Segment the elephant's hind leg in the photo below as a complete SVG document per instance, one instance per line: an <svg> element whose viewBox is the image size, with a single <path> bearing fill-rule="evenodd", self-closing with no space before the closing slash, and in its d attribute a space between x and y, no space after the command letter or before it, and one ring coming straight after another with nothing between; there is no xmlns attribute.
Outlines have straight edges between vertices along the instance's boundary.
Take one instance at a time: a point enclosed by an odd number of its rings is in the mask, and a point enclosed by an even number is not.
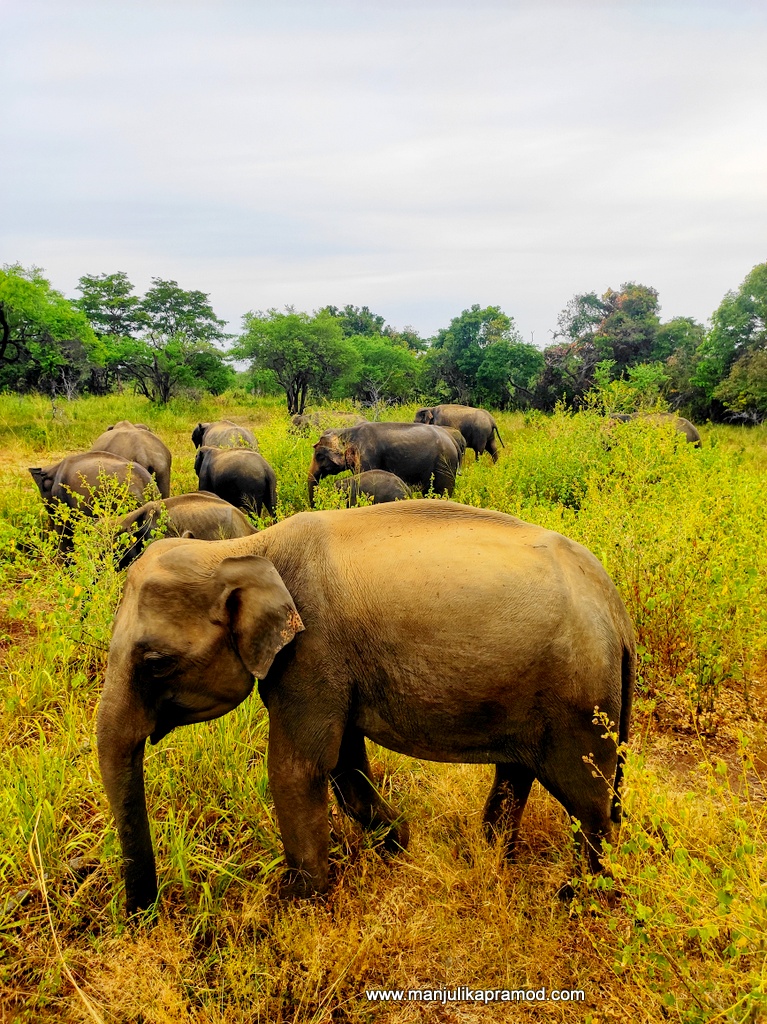
<svg viewBox="0 0 767 1024"><path fill-rule="evenodd" d="M374 829L389 826L383 842L385 850L394 853L406 848L409 837L408 825L400 820L396 810L383 799L372 784L370 767L363 734L355 729L347 729L342 740L337 764L330 774L331 784L342 809L366 829Z"/></svg>
<svg viewBox="0 0 767 1024"><path fill-rule="evenodd" d="M521 820L535 775L531 770L519 764L496 764L495 780L486 802L483 816L485 831L489 841L499 837L504 840L505 854L509 859L513 859Z"/></svg>

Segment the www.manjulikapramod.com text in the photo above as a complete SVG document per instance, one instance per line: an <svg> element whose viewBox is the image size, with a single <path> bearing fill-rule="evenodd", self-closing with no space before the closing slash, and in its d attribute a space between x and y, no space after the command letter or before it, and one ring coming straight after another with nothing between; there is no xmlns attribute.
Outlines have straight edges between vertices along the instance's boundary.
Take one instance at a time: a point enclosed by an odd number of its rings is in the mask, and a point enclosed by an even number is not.
<svg viewBox="0 0 767 1024"><path fill-rule="evenodd" d="M475 1002L479 1003L500 1002L580 1002L585 1000L585 991L578 989L549 989L542 987L535 989L485 989L460 986L456 988L391 989L374 989L366 990L365 994L368 1001L377 1002L401 1002L408 1001L449 1003L450 1002Z"/></svg>

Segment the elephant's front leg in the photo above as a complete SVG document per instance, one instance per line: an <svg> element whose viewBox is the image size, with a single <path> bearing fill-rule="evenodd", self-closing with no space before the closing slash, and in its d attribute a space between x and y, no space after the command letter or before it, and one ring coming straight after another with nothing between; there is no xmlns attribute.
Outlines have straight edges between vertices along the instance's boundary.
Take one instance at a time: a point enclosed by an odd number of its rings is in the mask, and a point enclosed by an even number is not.
<svg viewBox="0 0 767 1024"><path fill-rule="evenodd" d="M397 811L383 799L374 787L363 734L357 729L348 726L342 739L337 763L331 774L331 782L338 801L344 811L367 829L375 829L384 826L389 826L383 841L384 849L392 854L406 848L409 838L409 830L406 822L398 821Z"/></svg>
<svg viewBox="0 0 767 1024"><path fill-rule="evenodd" d="M271 715L270 722L268 765L268 777L283 841L288 875L283 886L283 894L303 897L326 891L328 884L329 827L327 810L328 800L327 770L313 758L305 757L285 731L278 717Z"/></svg>

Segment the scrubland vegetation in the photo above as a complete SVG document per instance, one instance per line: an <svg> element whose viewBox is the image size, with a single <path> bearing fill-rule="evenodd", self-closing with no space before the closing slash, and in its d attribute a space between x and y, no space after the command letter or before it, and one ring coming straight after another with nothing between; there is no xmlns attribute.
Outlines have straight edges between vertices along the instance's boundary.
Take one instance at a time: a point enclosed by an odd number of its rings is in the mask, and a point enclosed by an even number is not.
<svg viewBox="0 0 767 1024"><path fill-rule="evenodd" d="M650 424L611 422L595 412L507 413L496 416L505 445L497 465L468 457L453 497L462 503L495 508L565 533L592 549L614 578L636 626L641 667L624 792L624 823L609 854L618 896L603 881L575 876L571 825L557 801L535 786L523 823L521 856L512 866L482 836L481 810L492 776L491 768L418 762L375 747L370 753L379 784L412 822L410 850L390 862L334 809L331 892L322 900L282 904L275 898L282 851L265 778L266 713L255 695L224 719L178 730L147 752L147 790L160 871L161 917L129 927L124 920L119 849L98 773L93 722L122 575L112 568L109 520L81 523L72 560L61 562L44 533L40 498L27 469L88 447L105 426L124 417L150 424L174 452L172 494L196 489L190 431L199 419L233 418L250 426L278 477L278 517L306 509L306 473L314 437L290 434L283 400L226 395L193 404L176 398L161 406L116 394L70 402L31 397L0 396L0 640L3 665L0 780L0 1013L5 1020L216 1024L256 1021L323 1022L500 1020L750 1022L767 1015L767 790L767 687L767 427L710 426L698 451L679 435ZM373 1003L364 994L371 988L582 988L583 1002L507 1005ZM555 898L557 887L573 876L577 895L569 906ZM387 408L385 418L412 420L414 407ZM324 481L319 505L334 504L332 481Z"/></svg>

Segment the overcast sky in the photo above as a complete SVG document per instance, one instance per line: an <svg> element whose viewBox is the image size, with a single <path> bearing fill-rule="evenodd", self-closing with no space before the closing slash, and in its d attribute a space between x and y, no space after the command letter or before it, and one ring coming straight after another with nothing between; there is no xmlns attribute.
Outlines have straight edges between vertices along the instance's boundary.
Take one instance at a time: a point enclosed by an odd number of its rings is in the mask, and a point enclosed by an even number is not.
<svg viewBox="0 0 767 1024"><path fill-rule="evenodd" d="M157 275L209 293L214 309L238 332L243 312L290 304L309 311L327 303L367 305L396 327L411 325L427 337L472 303L501 305L528 339L548 345L560 310L574 294L636 281L659 289L663 319L686 314L705 322L728 289L736 288L754 264L767 260L767 3L763 0L505 2L266 0L129 0L0 0L0 261L42 266L55 286L74 298L79 276L124 270L141 293Z"/></svg>

